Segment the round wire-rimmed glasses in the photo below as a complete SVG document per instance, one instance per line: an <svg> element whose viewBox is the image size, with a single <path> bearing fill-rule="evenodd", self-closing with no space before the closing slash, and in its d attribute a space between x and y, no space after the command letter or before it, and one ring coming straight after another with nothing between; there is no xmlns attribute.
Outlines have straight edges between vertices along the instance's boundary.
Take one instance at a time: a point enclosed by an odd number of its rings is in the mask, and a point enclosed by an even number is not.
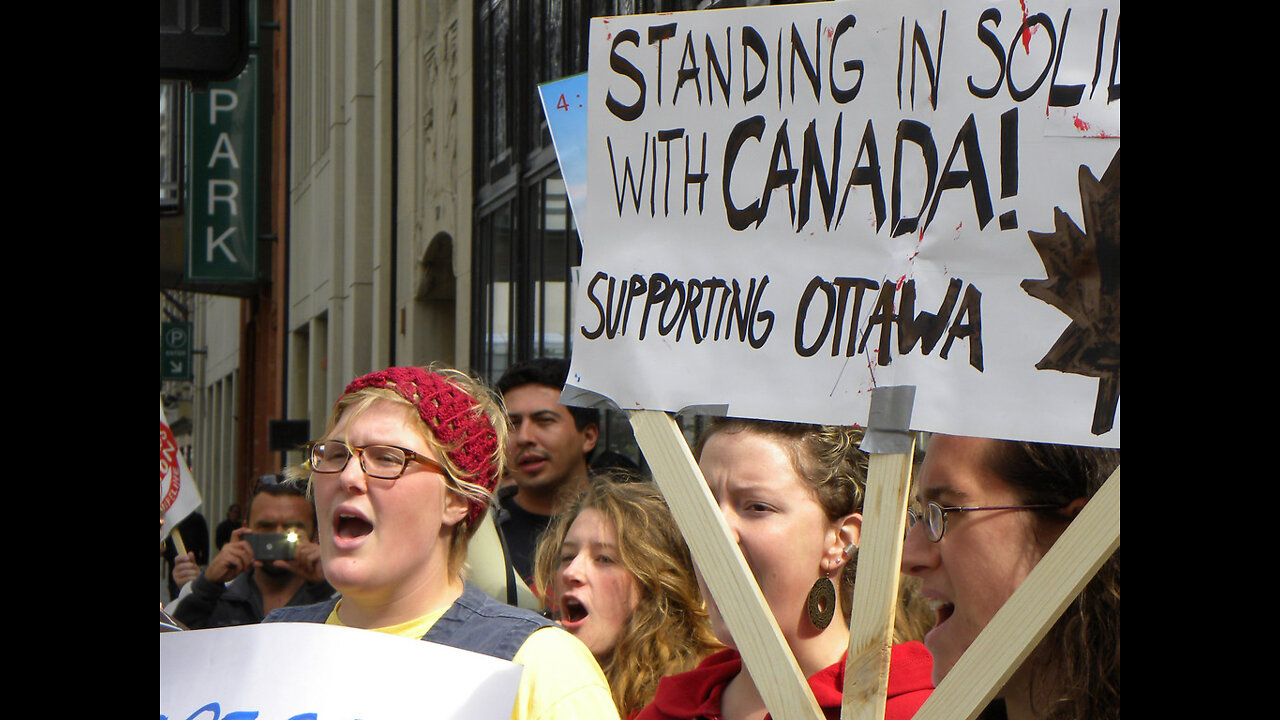
<svg viewBox="0 0 1280 720"><path fill-rule="evenodd" d="M363 446L350 445L338 439L309 443L308 448L309 465L313 472L330 474L343 471L352 456L357 454L362 470L371 477L392 480L397 479L404 473L411 462L418 462L442 474L447 474L446 469L437 461L408 449L396 446L378 444Z"/></svg>
<svg viewBox="0 0 1280 720"><path fill-rule="evenodd" d="M942 538L945 531L946 521L946 512L966 512L1000 510L1062 509L1066 505L1038 504L1028 505L971 507L959 506L945 507L935 502L927 502L923 515L909 508L906 529L908 533L921 519L925 520L926 535L931 542L939 542Z"/></svg>

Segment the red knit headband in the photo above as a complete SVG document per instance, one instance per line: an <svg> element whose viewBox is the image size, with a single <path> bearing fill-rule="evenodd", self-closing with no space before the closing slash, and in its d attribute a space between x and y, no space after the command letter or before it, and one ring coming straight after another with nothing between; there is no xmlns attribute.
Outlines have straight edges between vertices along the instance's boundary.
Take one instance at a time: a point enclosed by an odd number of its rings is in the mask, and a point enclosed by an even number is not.
<svg viewBox="0 0 1280 720"><path fill-rule="evenodd" d="M380 388L391 389L416 407L420 416L441 444L455 449L446 453L448 457L474 483L483 487L491 493L498 483L499 473L492 460L498 444L497 434L476 400L439 374L419 367L393 367L365 375L352 381L346 388L344 395L365 388ZM487 507L468 497L470 505L467 521L472 523Z"/></svg>

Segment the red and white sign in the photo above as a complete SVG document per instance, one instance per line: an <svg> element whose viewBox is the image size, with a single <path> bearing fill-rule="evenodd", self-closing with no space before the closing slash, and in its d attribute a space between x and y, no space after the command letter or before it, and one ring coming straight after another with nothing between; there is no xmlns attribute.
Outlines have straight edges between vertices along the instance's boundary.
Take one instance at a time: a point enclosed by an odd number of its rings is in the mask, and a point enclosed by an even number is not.
<svg viewBox="0 0 1280 720"><path fill-rule="evenodd" d="M160 540L163 542L168 533L200 505L201 501L198 489L186 464L178 449L177 443L166 419L162 400L160 406L160 508L164 522L161 528Z"/></svg>

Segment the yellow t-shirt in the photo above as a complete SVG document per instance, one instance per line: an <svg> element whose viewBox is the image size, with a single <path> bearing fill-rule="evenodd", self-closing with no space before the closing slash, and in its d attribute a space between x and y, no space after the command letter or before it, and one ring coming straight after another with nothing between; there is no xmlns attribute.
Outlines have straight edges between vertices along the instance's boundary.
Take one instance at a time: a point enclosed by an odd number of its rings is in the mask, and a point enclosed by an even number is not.
<svg viewBox="0 0 1280 720"><path fill-rule="evenodd" d="M510 720L612 720L619 717L606 679L597 662L585 645L562 628L546 627L531 633L511 660L523 667ZM404 623L372 630L420 640L448 608L444 608ZM341 625L336 606L327 619L326 624Z"/></svg>

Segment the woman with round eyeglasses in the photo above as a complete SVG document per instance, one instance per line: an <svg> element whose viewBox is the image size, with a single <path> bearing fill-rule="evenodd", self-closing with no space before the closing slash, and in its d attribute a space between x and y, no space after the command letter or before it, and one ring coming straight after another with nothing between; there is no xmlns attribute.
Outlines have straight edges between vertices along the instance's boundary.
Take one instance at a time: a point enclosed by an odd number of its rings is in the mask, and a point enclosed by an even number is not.
<svg viewBox="0 0 1280 720"><path fill-rule="evenodd" d="M917 499L922 507L910 513L901 571L921 580L923 594L936 610L936 622L924 639L934 658L933 682L940 682L1119 463L1119 450L1005 441L979 438L932 435L917 480ZM983 718L1077 720L1119 718L1119 553L1117 549L1002 689Z"/></svg>
<svg viewBox="0 0 1280 720"><path fill-rule="evenodd" d="M827 718L840 718L845 668L868 459L860 449L861 429L720 417L712 422L694 450L698 463L718 507L815 698ZM757 720L768 716L761 694L747 671L714 599L700 580L715 634L729 649L707 657L696 669L660 680L654 701L643 710L637 720L692 720L711 717L723 720ZM911 631L919 627L912 620L917 606L908 600L914 584L903 584L890 659L885 715L888 720L909 719L932 692L931 657Z"/></svg>
<svg viewBox="0 0 1280 720"><path fill-rule="evenodd" d="M398 367L367 374L351 382L336 404L322 438L309 446L307 464L295 473L308 477L316 508L321 560L325 577L342 595L328 602L273 611L265 622L318 622L366 629L434 642L510 660L524 666L511 718L617 718L608 685L595 659L582 643L538 614L496 602L462 576L469 542L487 511L503 465L507 423L499 402L485 386L456 370Z"/></svg>

